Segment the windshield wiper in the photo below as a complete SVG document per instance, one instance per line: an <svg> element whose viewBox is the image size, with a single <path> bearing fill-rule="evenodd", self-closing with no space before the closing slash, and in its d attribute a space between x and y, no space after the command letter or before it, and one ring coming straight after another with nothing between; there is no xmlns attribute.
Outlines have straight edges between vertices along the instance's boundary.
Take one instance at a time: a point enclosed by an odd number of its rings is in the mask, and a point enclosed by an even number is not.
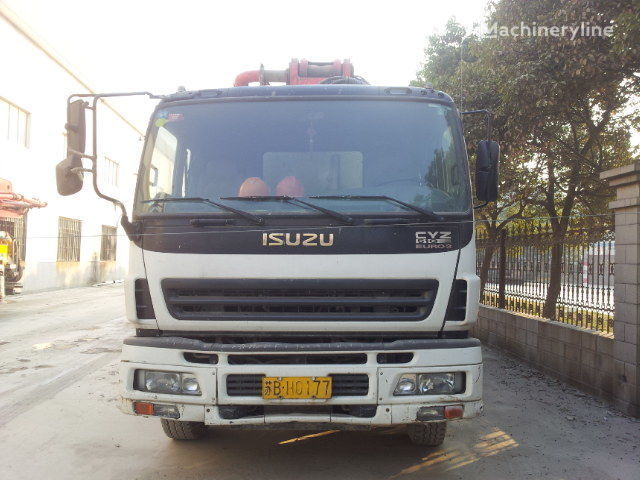
<svg viewBox="0 0 640 480"><path fill-rule="evenodd" d="M383 200L392 202L419 213L428 218L435 221L443 221L445 218L432 211L403 201L392 197L381 195L321 195L319 196L312 196L309 198L326 199L334 199L357 200Z"/></svg>
<svg viewBox="0 0 640 480"><path fill-rule="evenodd" d="M257 216L245 211L236 209L232 207L216 202L206 198L198 197L165 197L163 198L151 199L142 201L142 203L151 203L156 204L156 203L179 202L195 202L209 204L226 211L231 212L250 221L251 222L262 226L265 222L264 218Z"/></svg>
<svg viewBox="0 0 640 480"><path fill-rule="evenodd" d="M279 196L267 195L265 196L230 197L223 197L224 200L239 200L260 201L279 200L294 204L298 204L309 207L348 224L353 224L353 218L333 210L327 209L309 202L304 201L294 197L286 196Z"/></svg>

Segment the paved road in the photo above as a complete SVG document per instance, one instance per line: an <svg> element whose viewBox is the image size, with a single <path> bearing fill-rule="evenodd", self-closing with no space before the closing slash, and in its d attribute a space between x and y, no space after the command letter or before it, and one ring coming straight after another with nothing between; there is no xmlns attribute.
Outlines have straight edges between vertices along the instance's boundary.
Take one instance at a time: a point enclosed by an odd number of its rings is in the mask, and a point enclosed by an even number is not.
<svg viewBox="0 0 640 480"><path fill-rule="evenodd" d="M412 446L401 432L393 429L377 432L212 431L208 439L194 443L174 442L164 437L157 420L122 415L116 408L118 392L117 359L120 339L132 331L123 319L122 286L104 286L12 298L9 304L0 307L0 479L217 479L441 479L640 479L640 422L613 413L594 400L541 375L492 350L486 350L485 415L479 419L451 424L445 445L437 449Z"/></svg>

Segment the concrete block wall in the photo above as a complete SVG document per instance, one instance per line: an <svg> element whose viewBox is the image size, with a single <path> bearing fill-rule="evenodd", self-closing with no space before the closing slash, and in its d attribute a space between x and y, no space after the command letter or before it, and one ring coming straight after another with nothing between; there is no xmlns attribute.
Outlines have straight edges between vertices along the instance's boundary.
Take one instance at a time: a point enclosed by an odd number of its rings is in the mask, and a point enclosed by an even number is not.
<svg viewBox="0 0 640 480"><path fill-rule="evenodd" d="M617 407L636 416L640 416L640 263L640 161L603 172L599 175L616 191L616 199L608 204L615 215L615 240L616 244L615 271L615 300L614 347L613 351L614 361L614 399Z"/></svg>
<svg viewBox="0 0 640 480"><path fill-rule="evenodd" d="M478 321L473 333L487 343L504 349L542 370L579 388L611 402L620 410L640 418L640 159L631 164L602 172L600 178L608 181L610 187L616 191L616 199L608 204L615 215L615 314L613 335L606 334L547 320L485 306L480 308Z"/></svg>
<svg viewBox="0 0 640 480"><path fill-rule="evenodd" d="M486 306L481 306L477 322L472 334L485 343L502 349L521 359L534 367L582 390L608 401L615 402L614 380L617 374L614 353L614 335L595 331Z"/></svg>

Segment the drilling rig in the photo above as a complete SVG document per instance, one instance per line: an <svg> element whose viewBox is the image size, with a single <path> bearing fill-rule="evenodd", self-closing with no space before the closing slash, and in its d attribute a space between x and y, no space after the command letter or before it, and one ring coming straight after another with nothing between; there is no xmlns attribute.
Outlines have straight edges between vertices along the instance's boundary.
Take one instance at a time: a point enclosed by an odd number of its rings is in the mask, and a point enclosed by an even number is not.
<svg viewBox="0 0 640 480"><path fill-rule="evenodd" d="M5 294L19 294L23 286L20 282L25 266L26 240L26 219L28 211L33 208L43 208L48 204L35 199L28 198L23 195L14 192L10 181L0 178L0 301L4 300Z"/></svg>

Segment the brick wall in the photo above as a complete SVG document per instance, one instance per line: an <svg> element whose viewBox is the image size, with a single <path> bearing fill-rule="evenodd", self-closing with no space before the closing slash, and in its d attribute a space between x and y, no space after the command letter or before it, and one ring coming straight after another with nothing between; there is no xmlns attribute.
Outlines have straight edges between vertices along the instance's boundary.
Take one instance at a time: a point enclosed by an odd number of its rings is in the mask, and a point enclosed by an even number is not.
<svg viewBox="0 0 640 480"><path fill-rule="evenodd" d="M518 357L539 369L555 377L584 391L609 401L614 401L614 378L625 372L616 372L616 363L614 359L614 340L612 335L508 311L481 305L477 323L472 334L487 344L498 347Z"/></svg>
<svg viewBox="0 0 640 480"><path fill-rule="evenodd" d="M602 172L600 178L607 181L616 192L616 199L609 203L609 207L615 214L615 240L616 244L615 263L615 313L614 334L615 340L613 352L614 360L614 399L617 407L640 418L640 237L640 159L631 164Z"/></svg>

